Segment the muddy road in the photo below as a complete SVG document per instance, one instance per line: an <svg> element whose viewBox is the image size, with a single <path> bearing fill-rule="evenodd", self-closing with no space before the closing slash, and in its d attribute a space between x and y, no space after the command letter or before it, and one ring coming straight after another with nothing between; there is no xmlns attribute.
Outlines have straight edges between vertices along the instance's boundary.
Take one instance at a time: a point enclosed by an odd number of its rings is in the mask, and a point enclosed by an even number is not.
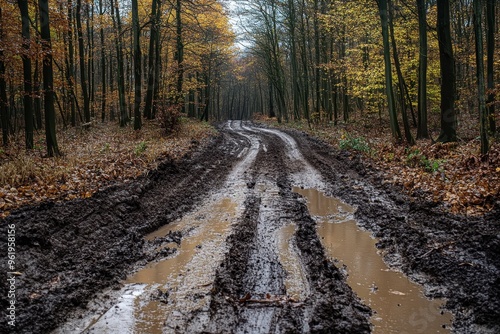
<svg viewBox="0 0 500 334"><path fill-rule="evenodd" d="M1 223L0 248L7 249L7 225L14 225L16 249L15 275L2 262L1 333L378 333L500 333L500 206L486 217L476 218L448 215L434 204L407 199L398 189L379 181L378 172L353 154L339 151L312 137L296 132L284 132L241 121L230 121L220 125L220 135L202 148L193 143L192 153L177 162L166 161L155 171L135 181L102 190L89 199L24 208L14 213ZM13 287L3 274L15 279L15 327L10 326L8 293Z"/></svg>

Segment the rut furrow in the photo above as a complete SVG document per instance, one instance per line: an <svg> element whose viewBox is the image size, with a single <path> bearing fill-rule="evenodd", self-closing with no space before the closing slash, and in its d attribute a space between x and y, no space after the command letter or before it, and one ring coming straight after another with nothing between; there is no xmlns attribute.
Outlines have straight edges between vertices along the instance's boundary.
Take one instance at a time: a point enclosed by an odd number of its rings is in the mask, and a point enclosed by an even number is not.
<svg viewBox="0 0 500 334"><path fill-rule="evenodd" d="M258 136L261 143L268 150L261 150L251 171L250 196L247 200L245 215L239 222L228 242L231 246L222 267L218 269L212 300L210 322L203 330L208 333L217 333L231 327L234 333L311 333L324 332L367 333L370 329L368 319L370 312L359 300L345 282L345 278L326 257L315 230L315 222L310 216L302 198L291 191L291 178L295 178L297 170L311 170L310 164L302 158L293 139L275 131L264 131L246 124L241 127L249 136ZM285 263L284 252L292 264Z"/></svg>

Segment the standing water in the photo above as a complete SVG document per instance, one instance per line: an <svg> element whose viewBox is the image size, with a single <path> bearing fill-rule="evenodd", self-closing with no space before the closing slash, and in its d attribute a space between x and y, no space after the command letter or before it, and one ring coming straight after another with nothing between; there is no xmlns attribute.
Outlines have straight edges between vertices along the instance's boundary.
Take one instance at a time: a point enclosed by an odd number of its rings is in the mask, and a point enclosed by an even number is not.
<svg viewBox="0 0 500 334"><path fill-rule="evenodd" d="M389 269L377 252L375 245L376 241L368 232L360 230L352 218L355 209L335 198L328 197L315 189L302 189L295 187L293 191L305 196L310 214L317 217L317 231L327 254L347 266L348 275L347 282L363 301L373 309L374 313L372 317L373 333L404 333L408 334L421 333L449 333L449 325L451 321L451 314L440 309L443 301L437 300L430 300L425 297L420 286L410 281L407 277L400 273Z"/></svg>

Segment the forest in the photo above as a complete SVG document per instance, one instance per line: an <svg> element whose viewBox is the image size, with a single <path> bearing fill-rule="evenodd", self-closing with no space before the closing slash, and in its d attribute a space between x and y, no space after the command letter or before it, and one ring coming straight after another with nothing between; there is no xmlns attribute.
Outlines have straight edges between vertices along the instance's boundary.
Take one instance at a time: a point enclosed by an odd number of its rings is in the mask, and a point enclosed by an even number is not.
<svg viewBox="0 0 500 334"><path fill-rule="evenodd" d="M498 7L494 1L304 1L257 0L253 1L115 1L12 1L4 0L0 12L0 96L2 139L1 160L3 197L8 197L4 210L18 204L68 191L54 184L54 179L70 179L81 170L88 174L101 174L90 161L100 159L95 155L71 157L75 151L110 151L117 154L112 159L121 161L119 154L128 156L133 168L119 168L118 174L133 177L153 167L156 156L176 153L156 148L159 141L168 146L175 146L174 140L166 143L164 137L178 130L182 122L197 119L207 122L229 119L268 119L324 135L335 145L351 141L376 145L383 141L395 144L378 148L381 165L394 161L403 146L406 159L437 171L446 159L451 163L457 159L438 157L431 162L425 147L410 148L416 143L455 142L466 148L463 159L488 161L487 152L494 148L489 161L498 163L496 94L499 86ZM106 172L106 178L95 178L93 186L91 177L80 177L85 189L63 197L70 198L90 195L98 188L98 184L117 177ZM185 134L196 128L201 138L211 131L191 122ZM119 142L127 141L128 151L113 148L110 137ZM51 164L58 172L47 180L42 170ZM484 173L498 181L498 170L490 168ZM146 151L149 157L139 162L134 153ZM45 185L32 192L28 185L34 181ZM67 158L49 162L41 157L62 156ZM480 197L488 197L493 190L486 189ZM58 142L58 135L64 141L62 150ZM479 154L474 143L479 138Z"/></svg>
<svg viewBox="0 0 500 334"><path fill-rule="evenodd" d="M498 94L500 90L500 5L492 0L0 0L0 227L0 248L4 250L7 280L0 280L1 332L30 333L413 333L500 333L500 143Z"/></svg>

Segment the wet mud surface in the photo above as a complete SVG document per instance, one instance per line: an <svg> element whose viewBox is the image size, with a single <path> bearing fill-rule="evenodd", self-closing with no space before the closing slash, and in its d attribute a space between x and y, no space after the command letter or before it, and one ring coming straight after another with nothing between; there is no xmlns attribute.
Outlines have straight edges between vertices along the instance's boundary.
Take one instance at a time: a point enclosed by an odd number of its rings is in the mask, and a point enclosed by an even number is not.
<svg viewBox="0 0 500 334"><path fill-rule="evenodd" d="M377 171L354 155L336 150L314 138L298 132L283 132L240 121L220 124L221 135L204 147L193 147L192 154L177 162L166 161L155 171L135 181L105 189L89 199L23 208L1 222L0 248L6 249L6 224L16 224L16 270L22 274L16 277L16 328L12 331L5 316L0 319L0 332L35 333L370 333L374 314L368 301L359 298L347 279L350 268L329 253L316 208L308 207L307 197L297 189L316 189L355 208L348 216L377 238L376 246L390 266L403 272L423 287L427 296L444 299L454 317L451 329L453 333L499 333L500 326L500 207L485 217L475 218L448 215L430 203L408 200L398 188L380 182ZM405 330L409 333L430 332L429 322L437 316L416 309ZM3 296L7 295L7 280L1 279L0 288ZM0 304L3 313L8 307L7 300L2 298Z"/></svg>

